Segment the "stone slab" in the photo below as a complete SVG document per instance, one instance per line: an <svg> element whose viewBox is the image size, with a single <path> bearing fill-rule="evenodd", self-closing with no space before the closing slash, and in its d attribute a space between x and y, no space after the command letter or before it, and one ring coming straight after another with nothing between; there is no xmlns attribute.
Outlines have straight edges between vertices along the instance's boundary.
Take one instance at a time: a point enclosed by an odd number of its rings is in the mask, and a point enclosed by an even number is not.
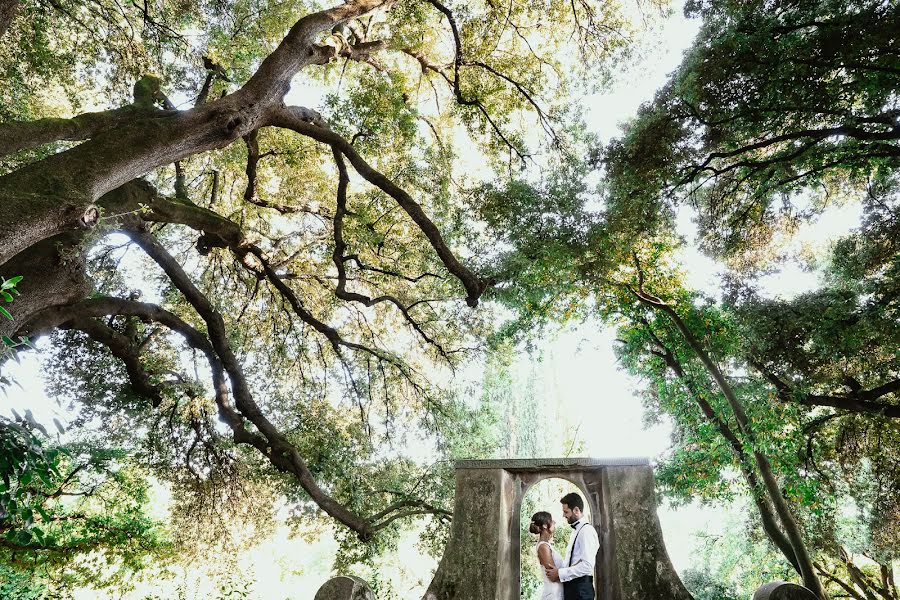
<svg viewBox="0 0 900 600"><path fill-rule="evenodd" d="M613 466L646 466L651 464L647 457L621 457L595 458L575 457L571 458L510 459L474 460L455 460L455 469L503 469L513 471L537 471L580 470Z"/></svg>

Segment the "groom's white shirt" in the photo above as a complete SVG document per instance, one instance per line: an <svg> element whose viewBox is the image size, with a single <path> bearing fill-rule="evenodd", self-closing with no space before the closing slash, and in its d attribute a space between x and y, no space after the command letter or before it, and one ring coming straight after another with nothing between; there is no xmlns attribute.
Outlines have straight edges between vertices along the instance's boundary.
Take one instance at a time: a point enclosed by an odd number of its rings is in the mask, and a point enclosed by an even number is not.
<svg viewBox="0 0 900 600"><path fill-rule="evenodd" d="M586 575L593 576L596 557L599 547L599 541L596 529L583 518L575 523L576 528L573 530L564 562L565 566L558 569L560 581L568 581ZM569 566L571 558L571 566Z"/></svg>

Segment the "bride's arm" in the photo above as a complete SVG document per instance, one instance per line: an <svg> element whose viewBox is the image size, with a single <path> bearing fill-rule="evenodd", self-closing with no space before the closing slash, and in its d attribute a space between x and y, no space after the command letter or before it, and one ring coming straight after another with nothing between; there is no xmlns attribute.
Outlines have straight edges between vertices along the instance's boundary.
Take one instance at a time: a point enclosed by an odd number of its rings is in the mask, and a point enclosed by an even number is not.
<svg viewBox="0 0 900 600"><path fill-rule="evenodd" d="M538 560L542 567L546 568L555 567L552 555L550 546L546 544L541 544L537 550Z"/></svg>

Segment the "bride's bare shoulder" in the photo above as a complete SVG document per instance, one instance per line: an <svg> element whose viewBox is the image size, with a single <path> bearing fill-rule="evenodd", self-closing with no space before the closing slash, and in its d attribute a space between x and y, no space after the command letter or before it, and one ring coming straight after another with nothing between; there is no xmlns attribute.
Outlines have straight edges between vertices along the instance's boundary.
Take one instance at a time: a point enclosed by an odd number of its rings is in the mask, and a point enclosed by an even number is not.
<svg viewBox="0 0 900 600"><path fill-rule="evenodd" d="M548 543L539 543L537 549L537 555L539 559L542 564L552 564L552 549Z"/></svg>

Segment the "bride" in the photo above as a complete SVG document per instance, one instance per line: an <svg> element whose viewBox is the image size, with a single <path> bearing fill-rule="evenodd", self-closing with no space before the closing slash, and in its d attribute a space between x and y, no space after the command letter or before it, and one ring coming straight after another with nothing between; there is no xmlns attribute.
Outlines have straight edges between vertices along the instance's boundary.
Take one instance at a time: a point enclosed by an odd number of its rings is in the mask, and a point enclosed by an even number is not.
<svg viewBox="0 0 900 600"><path fill-rule="evenodd" d="M537 553L538 561L540 565L544 583L539 600L563 600L563 587L561 583L550 581L544 569L551 566L558 568L562 566L563 559L551 546L549 541L555 530L555 524L549 512L539 511L532 516L529 531L534 534L538 535Z"/></svg>

